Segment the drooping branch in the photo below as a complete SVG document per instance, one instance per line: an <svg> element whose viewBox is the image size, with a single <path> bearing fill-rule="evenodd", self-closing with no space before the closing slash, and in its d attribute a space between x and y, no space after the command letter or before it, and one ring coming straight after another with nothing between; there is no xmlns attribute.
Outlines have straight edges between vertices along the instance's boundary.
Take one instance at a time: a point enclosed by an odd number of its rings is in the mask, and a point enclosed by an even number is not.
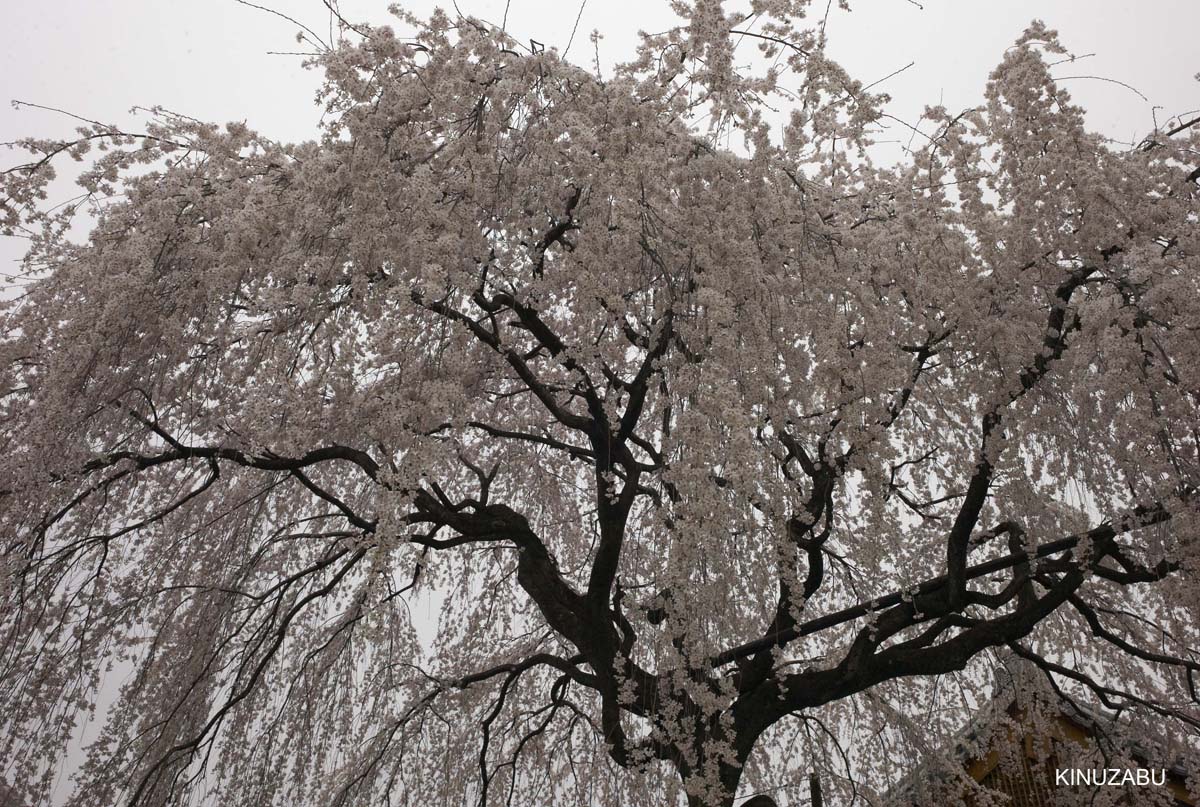
<svg viewBox="0 0 1200 807"><path fill-rule="evenodd" d="M777 644L782 645L801 637L834 627L904 603L908 600L917 601L919 597L931 595L940 596L950 583L949 575L940 575L871 600L802 623L790 629L731 648L713 657L712 666L723 666ZM1012 553L967 567L963 580L976 579L1037 559L1050 557L1073 549L1083 542L1092 543L1103 542L1134 530L1168 521L1171 514L1160 508L1136 508L1133 513L1114 524L1105 524L1084 532L1039 545L1028 551Z"/></svg>
<svg viewBox="0 0 1200 807"><path fill-rule="evenodd" d="M1018 372L1018 387L1008 393L985 412L981 420L978 460L965 492L962 503L946 538L946 566L952 604L961 605L965 596L967 560L970 539L988 496L995 468L995 446L1001 434L1005 408L1014 403L1036 386L1068 348L1068 334L1080 327L1079 316L1067 317L1072 295L1097 271L1092 267L1083 267L1073 271L1055 290L1040 352Z"/></svg>

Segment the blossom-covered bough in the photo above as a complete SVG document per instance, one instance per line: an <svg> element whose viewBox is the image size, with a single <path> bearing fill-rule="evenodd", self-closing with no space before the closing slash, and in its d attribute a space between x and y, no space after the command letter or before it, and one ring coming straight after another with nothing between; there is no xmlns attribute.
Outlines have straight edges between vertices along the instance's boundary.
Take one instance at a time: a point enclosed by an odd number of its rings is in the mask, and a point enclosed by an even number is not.
<svg viewBox="0 0 1200 807"><path fill-rule="evenodd" d="M0 687L3 775L30 800L47 792L89 717L72 803L728 805L754 791L805 804L813 773L828 803L871 803L986 701L996 651L1029 660L1065 702L1118 709L1128 725L1161 724L1181 754L1200 736L1196 485L1200 482L1200 134L1184 120L1127 149L1089 133L1046 63L1057 37L1036 24L1004 55L977 110L928 110L923 145L895 168L875 166L865 152L882 103L825 57L821 25L805 26L805 0L754 0L739 9L699 0L675 30L645 38L637 59L605 77L520 45L479 20L402 18L414 38L365 26L317 58L327 73L323 138L292 146L160 111L141 135L91 124L72 142L24 141L34 159L3 174L3 226L30 238L29 283L3 308L0 381ZM97 218L83 244L67 237L72 210L38 206L61 154L82 159L91 145L107 149L80 178Z"/></svg>

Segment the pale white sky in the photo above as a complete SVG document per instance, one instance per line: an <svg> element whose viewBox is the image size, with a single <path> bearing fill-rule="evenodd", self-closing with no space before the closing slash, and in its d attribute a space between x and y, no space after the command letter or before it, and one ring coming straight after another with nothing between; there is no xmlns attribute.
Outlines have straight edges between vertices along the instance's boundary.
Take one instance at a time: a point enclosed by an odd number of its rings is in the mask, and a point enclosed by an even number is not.
<svg viewBox="0 0 1200 807"><path fill-rule="evenodd" d="M298 25L231 0L57 0L0 0L0 100L17 99L67 110L84 117L136 127L127 110L157 104L191 116L221 123L240 120L276 139L292 141L311 137L319 116L312 101L319 75L301 68L299 57L267 53L303 49L294 39ZM987 74L1032 18L1039 17L1060 31L1064 44L1076 54L1096 54L1056 69L1059 76L1089 75L1125 82L1146 96L1113 82L1079 77L1063 83L1090 112L1090 125L1115 139L1135 140L1166 119L1200 108L1200 50L1194 40L1200 25L1200 0L921 0L852 0L852 12L832 11L829 28L833 52L855 76L869 83L913 62L913 66L880 86L895 98L889 113L914 121L926 104L942 103L952 110L972 106L979 100ZM665 0L585 0L582 6L575 0L457 0L461 10L499 24L507 12L507 30L523 39L533 38L560 50L566 47L578 14L580 23L567 57L590 67L593 55L588 35L593 28L604 32L599 56L604 69L630 56L638 30L661 31L672 19ZM7 103L0 107L0 142L28 135L68 135L75 123L63 116L29 109L15 110ZM321 0L259 0L322 34L329 32L329 15ZM387 0L341 0L342 14L352 21L388 22ZM0 272L11 271L22 250L19 243L0 243ZM422 16L444 1L410 0L400 4ZM0 150L0 169L13 164L18 155ZM910 134L897 124L894 137L905 141Z"/></svg>
<svg viewBox="0 0 1200 807"><path fill-rule="evenodd" d="M310 132L316 117L310 101L318 77L299 69L298 58L266 53L299 49L293 38L297 25L231 0L175 2L160 0L3 0L0 33L0 98L27 100L102 119L121 118L131 106L161 104L202 119L241 120L282 139L300 139ZM943 99L948 108L974 104L988 72L1029 21L1037 16L1059 30L1071 51L1097 54L1059 71L1061 75L1090 74L1123 81L1144 92L1150 102L1117 85L1095 80L1070 80L1068 87L1087 107L1096 109L1093 124L1115 136L1140 136L1151 124L1150 105L1160 105L1163 117L1200 106L1200 87L1193 77L1200 67L1195 35L1200 28L1200 0L924 0L922 8L910 0L853 0L851 13L832 11L830 29L835 54L861 79L871 81L913 61L917 64L885 85L897 99L893 113L909 119L925 104ZM661 30L671 19L664 0L586 0L569 57L589 65L593 56L587 34L596 27L605 34L600 56L605 67L629 55L638 29ZM508 0L507 28L513 34L565 48L580 7L577 1ZM27 112L16 113L6 105L0 116L0 139L63 128L63 122ZM260 0L323 34L328 31L328 15L321 0ZM387 0L342 0L343 14L352 21L388 22ZM504 17L506 0L459 0L460 9L497 23ZM410 0L399 4L423 15L440 3Z"/></svg>

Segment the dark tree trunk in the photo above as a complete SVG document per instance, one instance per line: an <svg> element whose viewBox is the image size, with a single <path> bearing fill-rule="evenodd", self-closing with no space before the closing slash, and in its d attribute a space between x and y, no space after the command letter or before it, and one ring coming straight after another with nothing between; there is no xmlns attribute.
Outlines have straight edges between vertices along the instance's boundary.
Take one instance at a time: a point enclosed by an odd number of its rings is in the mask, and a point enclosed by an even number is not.
<svg viewBox="0 0 1200 807"><path fill-rule="evenodd" d="M777 803L769 797L764 795L758 795L743 803L740 807L777 807Z"/></svg>

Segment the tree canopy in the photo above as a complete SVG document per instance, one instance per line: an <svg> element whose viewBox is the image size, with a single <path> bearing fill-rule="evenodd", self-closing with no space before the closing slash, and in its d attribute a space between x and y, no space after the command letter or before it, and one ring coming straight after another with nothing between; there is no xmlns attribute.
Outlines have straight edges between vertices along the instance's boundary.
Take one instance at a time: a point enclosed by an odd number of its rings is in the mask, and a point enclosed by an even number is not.
<svg viewBox="0 0 1200 807"><path fill-rule="evenodd" d="M1200 132L1185 121L1123 149L1092 133L1046 64L1063 52L1055 33L1035 22L998 64L976 109L927 109L925 133L899 165L877 165L869 146L884 103L827 57L823 29L806 21L807 0L696 1L673 30L644 38L636 59L605 77L470 18L399 16L402 29L359 26L313 60L326 72L321 138L292 145L159 111L143 132L89 124L72 141L23 140L31 160L2 174L0 225L30 238L30 283L0 309L0 752L11 784L28 799L43 798L88 715L103 723L79 770L73 803L725 805L760 790L800 805L815 773L828 804L876 803L899 774L943 743L987 699L998 652L1026 660L1063 702L1118 710L1131 726L1167 723L1182 753L1200 736L1197 503L1200 474ZM74 209L43 204L56 163L103 149L78 178L99 212L85 240L69 237Z"/></svg>

